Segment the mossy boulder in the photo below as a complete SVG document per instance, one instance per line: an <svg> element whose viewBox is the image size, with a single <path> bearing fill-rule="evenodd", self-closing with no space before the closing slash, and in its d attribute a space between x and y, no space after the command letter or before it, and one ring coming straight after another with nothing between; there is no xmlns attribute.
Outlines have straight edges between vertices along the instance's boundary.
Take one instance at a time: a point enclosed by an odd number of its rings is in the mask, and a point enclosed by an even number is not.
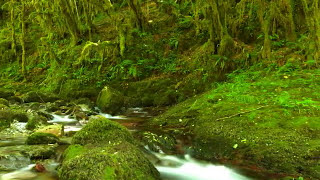
<svg viewBox="0 0 320 180"><path fill-rule="evenodd" d="M52 134L58 137L60 137L64 135L64 129L63 125L59 124L53 124L55 125L51 125L40 127L34 131L36 132L47 133Z"/></svg>
<svg viewBox="0 0 320 180"><path fill-rule="evenodd" d="M0 108L0 131L6 128L10 127L10 125L13 121L14 120L13 117L13 113L10 109L3 107L5 108L1 108L0 106L1 110Z"/></svg>
<svg viewBox="0 0 320 180"><path fill-rule="evenodd" d="M59 138L58 137L54 135L49 133L36 132L34 133L29 136L28 137L26 141L26 144L29 145L47 144L54 144L59 142Z"/></svg>
<svg viewBox="0 0 320 180"><path fill-rule="evenodd" d="M13 118L18 121L21 122L28 122L29 119L28 114L28 113L23 110L15 110L11 111L13 112Z"/></svg>
<svg viewBox="0 0 320 180"><path fill-rule="evenodd" d="M45 94L40 92L32 91L29 92L23 95L23 101L27 103L34 102L38 102L42 103L49 102L53 102L57 100L58 100L58 98L52 95Z"/></svg>
<svg viewBox="0 0 320 180"><path fill-rule="evenodd" d="M9 104L8 100L1 98L0 99L0 104L7 106L9 106Z"/></svg>
<svg viewBox="0 0 320 180"><path fill-rule="evenodd" d="M160 179L159 173L138 148L130 143L126 142L122 142L93 148L90 146L72 145L65 151L64 156L65 158L59 170L59 178L62 180L71 180L69 179L85 180L89 179L94 180L139 180L143 179L150 180L155 180Z"/></svg>
<svg viewBox="0 0 320 180"><path fill-rule="evenodd" d="M72 144L79 144L83 145L88 144L104 144L117 143L126 141L134 144L134 140L132 136L128 130L124 127L119 124L119 123L111 121L106 118L102 116L95 116L89 120L89 123L73 136Z"/></svg>
<svg viewBox="0 0 320 180"><path fill-rule="evenodd" d="M14 96L14 93L6 89L2 89L1 87L0 92L0 98L2 98L6 99L12 96Z"/></svg>
<svg viewBox="0 0 320 180"><path fill-rule="evenodd" d="M26 128L26 129L31 130L33 130L38 127L42 125L44 125L48 124L47 122L47 118L41 115L36 114L32 114L27 123Z"/></svg>
<svg viewBox="0 0 320 180"><path fill-rule="evenodd" d="M110 87L107 86L103 88L99 94L96 102L97 106L104 112L112 114L119 112L124 105L124 97L121 93L114 89Z"/></svg>
<svg viewBox="0 0 320 180"><path fill-rule="evenodd" d="M139 106L143 107L154 106L164 106L173 104L177 102L177 93L175 88L176 80L171 78L160 78L156 79L147 79L142 81L134 82L128 83L130 84L123 85L123 94L131 99L129 101L129 106Z"/></svg>

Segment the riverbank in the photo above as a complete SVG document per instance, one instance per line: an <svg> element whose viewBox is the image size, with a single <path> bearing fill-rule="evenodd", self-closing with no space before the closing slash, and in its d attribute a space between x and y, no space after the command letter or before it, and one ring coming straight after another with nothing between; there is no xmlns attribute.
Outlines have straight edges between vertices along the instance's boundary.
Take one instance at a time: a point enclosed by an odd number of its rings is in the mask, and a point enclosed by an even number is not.
<svg viewBox="0 0 320 180"><path fill-rule="evenodd" d="M163 114L151 120L148 124L157 128L175 130L178 134L180 129L184 129L180 133L188 133L193 135L192 146L193 154L199 158L214 161L219 161L231 164L235 164L259 171L269 173L270 178L280 179L288 176L301 177L308 179L317 179L320 175L319 149L320 145L319 137L320 131L319 117L320 113L320 77L319 69L302 69L300 65L289 63L279 68L269 67L263 71L257 71L254 67L247 71L239 70L229 75L229 82L217 84L215 88L208 92L194 97L171 108Z"/></svg>

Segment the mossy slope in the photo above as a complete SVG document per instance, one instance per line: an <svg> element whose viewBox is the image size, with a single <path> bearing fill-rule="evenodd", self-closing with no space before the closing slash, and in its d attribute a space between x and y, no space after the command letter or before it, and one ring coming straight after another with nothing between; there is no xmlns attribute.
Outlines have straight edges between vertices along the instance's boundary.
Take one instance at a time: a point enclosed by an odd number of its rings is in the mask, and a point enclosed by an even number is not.
<svg viewBox="0 0 320 180"><path fill-rule="evenodd" d="M247 72L239 71L230 75L230 82L219 84L211 91L183 102L170 109L164 114L151 120L149 125L159 125L163 127L186 127L194 135L193 146L197 157L210 160L224 159L232 161L245 166L257 166L269 172L298 175L308 178L320 178L320 164L318 160L320 152L320 84L319 80L320 70L304 70L290 63L280 68L274 67L259 71L253 68Z"/></svg>

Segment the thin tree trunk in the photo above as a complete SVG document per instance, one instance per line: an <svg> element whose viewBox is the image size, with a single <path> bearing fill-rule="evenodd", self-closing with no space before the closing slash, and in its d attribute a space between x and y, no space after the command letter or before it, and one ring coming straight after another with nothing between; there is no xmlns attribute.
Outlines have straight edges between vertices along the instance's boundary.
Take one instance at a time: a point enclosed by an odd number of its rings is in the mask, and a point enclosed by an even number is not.
<svg viewBox="0 0 320 180"><path fill-rule="evenodd" d="M25 5L23 0L21 2L22 7L20 16L21 28L21 39L22 55L21 63L22 73L24 77L26 74L26 56L25 39L26 30L25 23L25 19L24 21L25 15Z"/></svg>
<svg viewBox="0 0 320 180"><path fill-rule="evenodd" d="M17 56L16 43L15 27L14 22L14 0L11 0L11 12L10 16L11 22L11 41L12 39L11 48L13 53L15 57Z"/></svg>

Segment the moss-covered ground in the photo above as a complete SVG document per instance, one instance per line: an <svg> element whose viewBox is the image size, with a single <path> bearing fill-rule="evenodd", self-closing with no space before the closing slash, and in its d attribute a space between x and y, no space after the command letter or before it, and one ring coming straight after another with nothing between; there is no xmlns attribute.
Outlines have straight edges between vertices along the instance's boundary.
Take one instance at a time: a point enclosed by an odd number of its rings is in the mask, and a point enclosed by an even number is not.
<svg viewBox="0 0 320 180"><path fill-rule="evenodd" d="M243 166L256 168L269 173L276 173L284 176L291 175L296 177L300 176L306 179L316 179L320 177L320 75L319 69L301 68L304 66L289 62L283 66L271 65L264 67L263 63L257 65L248 70L239 70L229 75L229 80L224 83L213 84L214 88L208 92L188 100L173 107L163 114L155 118L148 123L162 128L183 127L193 135L193 147L195 156L209 160L225 160Z"/></svg>

